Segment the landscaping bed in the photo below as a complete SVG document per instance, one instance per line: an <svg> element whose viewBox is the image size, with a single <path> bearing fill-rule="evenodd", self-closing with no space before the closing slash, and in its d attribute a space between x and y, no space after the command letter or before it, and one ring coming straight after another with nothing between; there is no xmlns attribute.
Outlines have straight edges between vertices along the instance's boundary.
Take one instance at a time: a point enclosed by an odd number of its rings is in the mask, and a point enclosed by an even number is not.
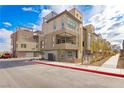
<svg viewBox="0 0 124 93"><path fill-rule="evenodd" d="M103 57L100 61L100 59L95 62L94 62L89 65L96 66L100 66L104 64L111 56L108 57L104 58Z"/></svg>
<svg viewBox="0 0 124 93"><path fill-rule="evenodd" d="M121 56L118 61L117 68L122 69L124 69L124 57Z"/></svg>

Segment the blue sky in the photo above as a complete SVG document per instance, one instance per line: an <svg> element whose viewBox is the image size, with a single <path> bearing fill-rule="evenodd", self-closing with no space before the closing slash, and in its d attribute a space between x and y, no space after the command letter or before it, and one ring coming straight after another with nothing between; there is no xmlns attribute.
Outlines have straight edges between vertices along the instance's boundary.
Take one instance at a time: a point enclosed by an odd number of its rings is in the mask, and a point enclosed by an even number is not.
<svg viewBox="0 0 124 93"><path fill-rule="evenodd" d="M107 39L109 41L113 44L121 45L122 41L124 38L124 30L123 32L124 26L124 7L122 6L110 6L96 5L98 6L90 5L78 5L80 6L74 5L60 5L62 6L56 5L34 5L11 5L3 6L4 5L0 6L0 51L10 50L10 34L14 32L15 32L17 26L27 26L35 29L36 30L41 30L42 18L46 15L52 11L59 13L65 10L66 9L68 10L74 7L75 7L80 10L80 11L83 15L83 19L84 25L91 23L95 26L95 32L98 33L102 34L103 38Z"/></svg>

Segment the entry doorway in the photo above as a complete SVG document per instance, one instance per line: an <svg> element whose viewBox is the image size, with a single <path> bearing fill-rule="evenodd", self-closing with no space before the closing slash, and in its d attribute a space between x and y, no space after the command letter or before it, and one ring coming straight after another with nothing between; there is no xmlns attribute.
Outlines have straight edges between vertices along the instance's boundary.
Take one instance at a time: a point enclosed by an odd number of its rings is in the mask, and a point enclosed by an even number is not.
<svg viewBox="0 0 124 93"><path fill-rule="evenodd" d="M48 60L51 61L55 61L55 55L52 53L48 53Z"/></svg>

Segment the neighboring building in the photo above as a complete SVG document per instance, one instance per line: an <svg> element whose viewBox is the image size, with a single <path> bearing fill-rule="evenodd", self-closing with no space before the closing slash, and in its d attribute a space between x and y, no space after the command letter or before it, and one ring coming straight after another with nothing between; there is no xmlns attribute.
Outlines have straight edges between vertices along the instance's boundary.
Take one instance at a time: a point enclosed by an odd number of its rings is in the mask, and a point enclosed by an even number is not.
<svg viewBox="0 0 124 93"><path fill-rule="evenodd" d="M83 33L82 24L83 26L82 19L82 15L78 10L74 8L75 9L73 9L69 11L66 10L59 14L52 12L46 16L45 16L43 20L44 20L42 26L42 30L44 34L41 35L40 40L40 47L41 51L44 51L44 57L47 59L51 59L49 58L59 61L63 61L74 62L74 59L76 59L81 62L82 62L82 53L83 49L82 44L82 31Z"/></svg>
<svg viewBox="0 0 124 93"><path fill-rule="evenodd" d="M13 47L12 50L14 56L19 57L32 57L37 56L36 50L37 52L39 49L38 44L39 40L38 42L39 38L38 40L38 33L40 32L33 32L33 30L29 28L22 27L18 27L16 30L16 32L14 32L11 36L11 43Z"/></svg>
<svg viewBox="0 0 124 93"><path fill-rule="evenodd" d="M103 56L106 55L106 56L110 54L111 50L111 47L110 43L102 38L101 34L96 34L94 30L95 27L91 24L87 24L89 25L83 26L83 54L84 60L88 60L84 63L86 64L90 64L90 63L95 61L100 60L105 57Z"/></svg>
<svg viewBox="0 0 124 93"><path fill-rule="evenodd" d="M83 54L86 55L90 55L92 51L91 45L92 43L93 38L92 40L94 31L94 26L92 24L88 24L90 25L83 26L83 35L82 33L83 37Z"/></svg>

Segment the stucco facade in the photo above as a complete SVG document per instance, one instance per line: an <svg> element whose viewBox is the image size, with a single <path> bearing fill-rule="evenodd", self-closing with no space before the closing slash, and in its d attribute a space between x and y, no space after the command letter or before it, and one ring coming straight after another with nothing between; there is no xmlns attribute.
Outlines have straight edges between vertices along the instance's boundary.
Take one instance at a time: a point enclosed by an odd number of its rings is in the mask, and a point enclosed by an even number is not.
<svg viewBox="0 0 124 93"><path fill-rule="evenodd" d="M14 56L19 57L30 57L37 56L35 52L36 51L40 50L39 49L38 44L38 36L35 36L33 30L26 28L22 28L24 27L21 28L17 28L15 34L14 32L11 36L11 45L13 46L12 51Z"/></svg>
<svg viewBox="0 0 124 93"><path fill-rule="evenodd" d="M78 10L74 9L73 9L69 11L66 10L59 14L53 17L51 17L51 19L45 21L42 25L42 30L44 33L40 38L40 42L41 50L44 51L45 55L49 55L47 54L52 52L51 51L56 51L56 53L54 52L53 55L56 55L55 60L64 61L68 61L72 62L75 60L73 59L78 59L81 63L82 59L82 50L83 52L82 43L82 39L83 41L82 34L82 30L83 32L82 26L83 24L81 20L82 20L82 15L80 14ZM77 18L76 15L77 17L76 12L80 17L81 19Z"/></svg>

